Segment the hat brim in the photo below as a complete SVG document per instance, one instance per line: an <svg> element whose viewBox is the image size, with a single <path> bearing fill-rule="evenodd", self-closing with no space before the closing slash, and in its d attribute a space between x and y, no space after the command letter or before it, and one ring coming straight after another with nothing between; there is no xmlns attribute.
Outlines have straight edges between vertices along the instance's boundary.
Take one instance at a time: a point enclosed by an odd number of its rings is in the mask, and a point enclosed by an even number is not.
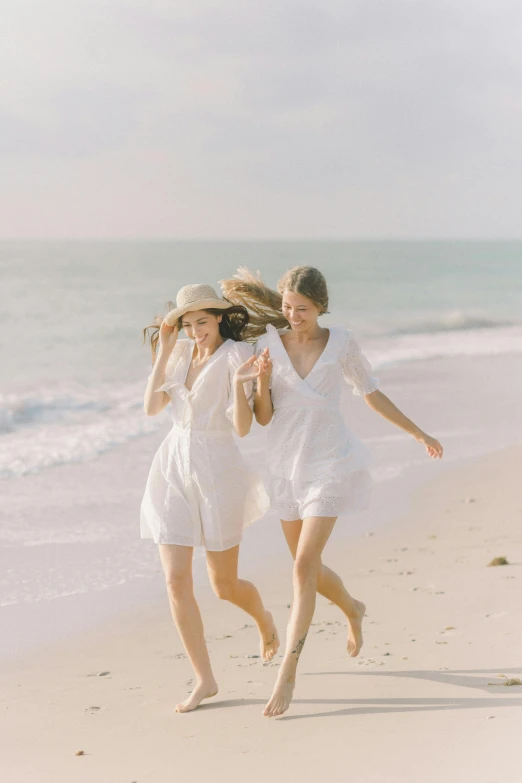
<svg viewBox="0 0 522 783"><path fill-rule="evenodd" d="M188 312L206 309L220 309L224 310L233 307L231 303L221 299L208 299L195 302L185 307L178 307L168 312L163 321L169 326L175 326L179 318Z"/></svg>

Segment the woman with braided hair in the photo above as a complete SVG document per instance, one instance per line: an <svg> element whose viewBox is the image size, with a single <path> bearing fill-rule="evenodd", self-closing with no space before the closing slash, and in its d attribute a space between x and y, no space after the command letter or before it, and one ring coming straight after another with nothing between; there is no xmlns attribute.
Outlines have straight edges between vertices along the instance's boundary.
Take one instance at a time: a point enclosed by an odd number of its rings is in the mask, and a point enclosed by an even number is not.
<svg viewBox="0 0 522 783"><path fill-rule="evenodd" d="M341 387L345 381L376 412L414 437L432 458L442 458L442 446L410 420L378 389L378 383L353 334L342 327L322 328L317 319L328 310L327 283L318 269L305 266L291 268L279 281L277 292L270 289L248 270L240 269L236 278L221 282L227 301L246 307L250 315L250 338L266 328L256 347L258 369L254 406L256 419L262 426L271 423L268 433L268 490L272 508L279 513L284 534L294 560L293 578L294 596L287 632L286 650L273 693L264 711L265 716L272 717L283 714L291 703L298 663L313 616L317 591L337 605L347 617L349 631L347 647L349 655L357 656L362 645L362 624L366 605L350 596L339 576L321 562L322 553L339 515L366 507L371 484L368 468L371 458L365 447L346 427L340 408Z"/></svg>

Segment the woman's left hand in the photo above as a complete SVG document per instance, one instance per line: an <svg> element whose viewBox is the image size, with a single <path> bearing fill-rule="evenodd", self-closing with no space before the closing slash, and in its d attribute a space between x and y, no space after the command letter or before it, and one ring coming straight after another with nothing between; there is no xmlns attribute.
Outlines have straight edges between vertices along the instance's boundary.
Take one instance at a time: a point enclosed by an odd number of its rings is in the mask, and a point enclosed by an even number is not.
<svg viewBox="0 0 522 783"><path fill-rule="evenodd" d="M443 448L439 441L433 438L425 433L422 433L418 436L416 436L416 440L421 443L425 446L428 454L431 458L436 459L436 458L441 459L443 455Z"/></svg>
<svg viewBox="0 0 522 783"><path fill-rule="evenodd" d="M236 369L234 376L234 381L242 384L255 379L260 375L260 369L256 363L257 357L254 355Z"/></svg>

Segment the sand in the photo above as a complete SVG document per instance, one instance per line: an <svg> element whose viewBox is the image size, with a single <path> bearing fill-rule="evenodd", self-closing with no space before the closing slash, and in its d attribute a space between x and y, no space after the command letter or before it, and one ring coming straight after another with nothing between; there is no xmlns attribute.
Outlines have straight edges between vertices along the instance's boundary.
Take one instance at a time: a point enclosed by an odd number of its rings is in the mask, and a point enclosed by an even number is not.
<svg viewBox="0 0 522 783"><path fill-rule="evenodd" d="M172 781L352 781L382 783L521 783L522 761L518 748L522 718L522 685L505 685L508 679L522 678L522 530L522 449L511 448L444 474L417 492L407 513L383 530L333 544L325 553L325 562L339 570L352 593L368 605L364 646L358 659L350 659L345 652L345 625L338 609L319 597L314 622L302 655L294 702L286 715L273 721L260 715L276 675L278 662L265 666L258 657L257 631L239 610L215 598L207 587L198 590L220 694L194 713L177 715L172 708L191 688L192 673L170 619L166 601L113 619L110 624L5 667L1 681L2 778L10 783L164 783ZM288 556L267 559L265 577L256 581L283 634L291 598L291 562ZM487 567L494 557L507 557L508 566Z"/></svg>

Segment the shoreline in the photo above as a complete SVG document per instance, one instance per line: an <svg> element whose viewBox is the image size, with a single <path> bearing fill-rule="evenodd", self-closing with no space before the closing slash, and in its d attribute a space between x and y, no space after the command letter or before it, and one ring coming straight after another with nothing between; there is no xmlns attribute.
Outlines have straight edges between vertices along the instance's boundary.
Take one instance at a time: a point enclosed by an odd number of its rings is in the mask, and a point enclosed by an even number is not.
<svg viewBox="0 0 522 783"><path fill-rule="evenodd" d="M9 666L2 678L4 764L14 782L47 781L170 783L173 775L189 775L196 781L218 773L229 781L265 781L267 757L277 757L276 781L287 779L315 780L328 770L329 781L345 783L348 773L363 783L443 783L472 779L476 783L518 783L522 774L517 748L522 706L522 686L502 687L507 678L521 678L522 613L519 597L522 563L522 507L517 486L522 469L522 447L512 447L447 470L421 486L396 522L360 535L339 537L326 549L324 561L340 572L349 590L368 605L364 648L356 660L345 655L344 620L338 610L319 596L313 623L302 657L294 702L284 717L271 721L260 717L276 674L278 662L263 666L257 657L258 636L247 615L214 597L207 585L196 585L220 693L193 714L174 715L173 706L189 690L192 674L171 621L166 599L109 621L104 629L91 630ZM290 556L281 552L271 555L265 578L256 580L268 608L274 613L282 638L292 594ZM40 727L27 754L27 724ZM487 568L496 556L507 556L509 566Z"/></svg>

